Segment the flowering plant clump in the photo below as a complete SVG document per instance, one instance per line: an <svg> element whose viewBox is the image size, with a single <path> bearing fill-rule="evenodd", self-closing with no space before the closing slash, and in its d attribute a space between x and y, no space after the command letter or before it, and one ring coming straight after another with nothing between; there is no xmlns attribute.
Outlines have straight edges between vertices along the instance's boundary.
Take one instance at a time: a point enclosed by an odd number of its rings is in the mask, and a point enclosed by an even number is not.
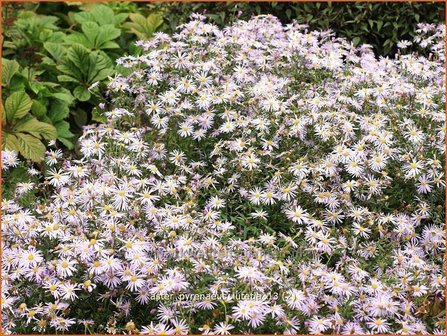
<svg viewBox="0 0 447 336"><path fill-rule="evenodd" d="M2 309L6 332L84 332L148 334L311 333L361 334L368 333L445 333L444 275L445 229L444 220L445 104L444 26L420 25L415 44L432 52L428 59L404 50L414 42L402 41L395 59L377 58L366 45L359 48L329 32L309 32L305 26L294 23L283 27L274 16L259 16L247 22L240 21L222 31L196 14L191 22L180 27L175 35L156 34L152 40L138 42L144 53L119 59L119 63L130 70L127 75L112 78L108 94L114 107L104 110L107 123L86 127L79 144L80 157L63 157L60 150L48 150L44 177L35 169L28 169L35 182L17 184L14 194L3 202ZM14 152L3 151L3 168L5 172L18 163Z"/></svg>

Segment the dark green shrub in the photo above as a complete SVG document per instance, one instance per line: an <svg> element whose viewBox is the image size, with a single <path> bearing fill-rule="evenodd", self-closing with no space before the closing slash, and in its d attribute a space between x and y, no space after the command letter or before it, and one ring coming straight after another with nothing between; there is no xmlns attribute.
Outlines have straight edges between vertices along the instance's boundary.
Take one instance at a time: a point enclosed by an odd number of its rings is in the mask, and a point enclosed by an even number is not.
<svg viewBox="0 0 447 336"><path fill-rule="evenodd" d="M441 2L375 3L355 2L338 3L324 2L253 2L185 3L177 2L175 3L152 3L147 5L149 9L161 11L167 24L166 28L172 31L177 25L186 22L190 14L196 12L203 13L221 27L227 25L238 18L247 19L254 15L263 14L272 14L276 16L284 23L289 23L294 19L309 25L311 29L322 30L332 29L339 36L346 37L356 45L366 43L372 45L376 53L386 56L393 56L396 51L396 43L403 39L410 39L414 37L417 23L423 22L428 23L437 23L444 22L444 14L445 4Z"/></svg>
<svg viewBox="0 0 447 336"><path fill-rule="evenodd" d="M132 42L136 38L132 35L140 32L135 21L139 14L130 14L130 20L126 25L122 24L128 19L127 10L137 11L137 4L85 4L81 6L67 3L36 3L16 4L10 3L3 6L3 90L2 101L11 107L11 101L23 102L23 112L13 115L11 108L2 111L9 117L3 120L4 133L3 138L3 146L21 153L24 158L39 162L43 158L46 147L42 140L57 140L68 149L73 149L77 134L83 125L89 123L98 104L104 101L102 94L105 90L108 77L121 70L115 63L116 58L136 51ZM149 38L163 22L162 18L152 15L154 22L145 22L144 35L139 37ZM35 130L36 127L47 130L42 134Z"/></svg>

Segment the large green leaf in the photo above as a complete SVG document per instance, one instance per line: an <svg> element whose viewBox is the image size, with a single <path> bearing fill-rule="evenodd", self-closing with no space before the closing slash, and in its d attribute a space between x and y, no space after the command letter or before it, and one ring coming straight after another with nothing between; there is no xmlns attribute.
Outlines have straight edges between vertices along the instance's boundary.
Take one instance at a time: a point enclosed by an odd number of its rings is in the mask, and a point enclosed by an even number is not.
<svg viewBox="0 0 447 336"><path fill-rule="evenodd" d="M97 44L97 37L99 32L100 26L95 22L86 22L82 24L81 29L84 34L86 38L90 43L90 48L95 47Z"/></svg>
<svg viewBox="0 0 447 336"><path fill-rule="evenodd" d="M7 121L11 121L14 119L19 119L25 116L30 110L32 105L32 101L28 95L23 91L18 92L14 92L6 99L5 106L5 113Z"/></svg>
<svg viewBox="0 0 447 336"><path fill-rule="evenodd" d="M127 14L123 13L115 15L112 9L104 4L99 4L94 6L91 10L80 12L73 15L74 20L79 23L82 24L86 22L95 22L100 25L111 24L116 25L122 22L127 18Z"/></svg>
<svg viewBox="0 0 447 336"><path fill-rule="evenodd" d="M44 158L46 149L44 144L40 140L33 136L28 134L20 133L16 134L17 139L18 149L21 154L27 159L29 159L35 162L40 162Z"/></svg>
<svg viewBox="0 0 447 336"><path fill-rule="evenodd" d="M161 15L153 13L146 17L145 17L137 13L133 13L128 15L132 22L128 22L122 25L140 38L141 39L146 39L151 38L153 34L163 23L163 19Z"/></svg>
<svg viewBox="0 0 447 336"><path fill-rule="evenodd" d="M79 84L82 88L109 77L113 72L113 63L104 52L99 51L92 52L79 44L75 44L68 50L67 54L62 63L57 68L65 74L58 76L59 81L73 82ZM89 94L86 93L84 89L78 88L73 93L76 98L84 100L90 99Z"/></svg>
<svg viewBox="0 0 447 336"><path fill-rule="evenodd" d="M14 128L15 135L17 132L24 133L28 133L32 135L37 138L43 138L47 140L53 140L57 138L57 133L56 128L52 125L47 123L41 122L34 118L19 122Z"/></svg>
<svg viewBox="0 0 447 336"><path fill-rule="evenodd" d="M71 81L73 80L68 80L68 78L73 79L77 82L81 83L83 80L83 72L69 60L67 58L63 60L63 63L57 66L57 69L63 73L65 74L61 76L66 76L68 77L64 77L58 76L58 80L65 81Z"/></svg>
<svg viewBox="0 0 447 336"><path fill-rule="evenodd" d="M105 5L100 4L96 6L91 10L82 12L74 14L74 18L77 22L82 24L86 22L96 22L101 24L105 24L114 23L113 20L114 13L112 9Z"/></svg>
<svg viewBox="0 0 447 336"><path fill-rule="evenodd" d="M49 92L48 88L46 86L39 82L29 82L29 86L32 91L37 95L37 94L45 92L48 94Z"/></svg>
<svg viewBox="0 0 447 336"><path fill-rule="evenodd" d="M117 28L112 24L99 25L95 22L88 21L83 23L81 27L83 33L76 32L66 37L67 42L80 44L85 47L89 49L104 49L117 48L120 46L118 44L111 41L120 36L121 30Z"/></svg>
<svg viewBox="0 0 447 336"><path fill-rule="evenodd" d="M18 63L14 60L10 60L2 58L2 69L1 73L2 77L2 84L3 86L7 86L9 85L12 78L16 73L18 73L20 67Z"/></svg>

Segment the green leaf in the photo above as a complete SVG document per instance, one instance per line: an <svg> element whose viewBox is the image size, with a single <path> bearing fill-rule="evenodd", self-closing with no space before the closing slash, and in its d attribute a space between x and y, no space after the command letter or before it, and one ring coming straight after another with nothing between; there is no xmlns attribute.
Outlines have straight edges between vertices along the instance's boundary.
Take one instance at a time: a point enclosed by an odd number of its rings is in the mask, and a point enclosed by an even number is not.
<svg viewBox="0 0 447 336"><path fill-rule="evenodd" d="M100 26L95 22L84 22L81 27L83 34L77 33L70 35L67 39L71 42L79 43L86 47L90 49L102 49L104 45L108 48L115 48L120 47L115 43L109 43L113 40L120 36L122 30L115 28L113 24L107 24Z"/></svg>
<svg viewBox="0 0 447 336"><path fill-rule="evenodd" d="M39 92L47 90L47 89L42 83L36 82L30 82L29 85L30 89L36 94L39 94Z"/></svg>
<svg viewBox="0 0 447 336"><path fill-rule="evenodd" d="M80 86L78 86L74 89L73 94L79 101L87 101L90 99L91 95L89 91L84 87Z"/></svg>
<svg viewBox="0 0 447 336"><path fill-rule="evenodd" d="M89 49L92 49L93 47L93 43L90 41L89 40L86 35L79 32L75 32L72 34L67 36L65 41L71 44L78 44L83 46Z"/></svg>
<svg viewBox="0 0 447 336"><path fill-rule="evenodd" d="M146 39L152 37L153 33L163 24L163 18L158 14L151 13L147 18L137 13L133 13L128 15L132 22L128 22L122 25L136 35L141 39Z"/></svg>
<svg viewBox="0 0 447 336"><path fill-rule="evenodd" d="M64 59L62 64L59 65L58 64L56 68L68 76L75 79L78 82L82 82L83 78L83 74L81 70L73 64L70 60L66 59Z"/></svg>
<svg viewBox="0 0 447 336"><path fill-rule="evenodd" d="M14 128L14 132L27 133L32 135L37 138L43 138L47 140L51 140L56 139L57 133L55 127L47 123L41 122L34 118L18 123Z"/></svg>
<svg viewBox="0 0 447 336"><path fill-rule="evenodd" d="M28 95L23 91L18 92L14 92L6 99L5 106L5 113L7 121L11 121L14 119L19 119L25 116L30 110L32 105L32 101Z"/></svg>
<svg viewBox="0 0 447 336"><path fill-rule="evenodd" d="M39 162L43 160L45 153L46 149L44 144L40 140L33 136L28 134L20 133L16 134L17 139L18 149L21 154L27 159L29 159L35 162Z"/></svg>
<svg viewBox="0 0 447 336"><path fill-rule="evenodd" d="M8 88L10 92L21 91L25 90L26 85L25 84L27 81L21 74L17 73L10 81Z"/></svg>
<svg viewBox="0 0 447 336"><path fill-rule="evenodd" d="M117 24L121 23L125 21L127 19L128 15L127 13L120 13L116 15L115 15L114 19L114 23Z"/></svg>
<svg viewBox="0 0 447 336"><path fill-rule="evenodd" d="M107 69L103 69L97 72L94 77L90 80L89 79L89 83L94 83L102 80L108 77L114 73L114 70L110 68L105 68Z"/></svg>
<svg viewBox="0 0 447 336"><path fill-rule="evenodd" d="M52 122L54 124L68 117L69 112L69 108L67 104L64 102L60 100L54 100L52 104L49 112L48 115L49 118Z"/></svg>
<svg viewBox="0 0 447 336"><path fill-rule="evenodd" d="M78 109L74 115L74 120L79 127L83 127L87 122L88 118L87 114L84 110L80 109Z"/></svg>
<svg viewBox="0 0 447 336"><path fill-rule="evenodd" d="M33 99L31 110L32 114L35 116L39 119L43 118L46 114L47 110L45 105L43 105L40 101L34 100Z"/></svg>
<svg viewBox="0 0 447 336"><path fill-rule="evenodd" d="M38 76L45 72L45 70L40 70L30 67L26 67L22 69L21 73L23 77L30 81L37 81L37 76Z"/></svg>
<svg viewBox="0 0 447 336"><path fill-rule="evenodd" d="M100 49L116 49L121 47L115 42L111 41L107 41L103 43L102 42Z"/></svg>
<svg viewBox="0 0 447 336"><path fill-rule="evenodd" d="M54 125L56 127L57 133L57 139L63 143L67 148L71 149L75 146L71 140L74 136L74 134L69 130L70 126L68 122L64 121L60 121Z"/></svg>
<svg viewBox="0 0 447 336"><path fill-rule="evenodd" d="M146 18L147 25L150 26L153 31L153 32L163 23L163 19L161 15L153 13Z"/></svg>
<svg viewBox="0 0 447 336"><path fill-rule="evenodd" d="M51 56L54 60L59 61L62 59L66 52L66 50L60 43L46 42L44 44L44 48Z"/></svg>
<svg viewBox="0 0 447 336"><path fill-rule="evenodd" d="M66 93L62 92L52 93L51 96L52 97L65 102L70 105L73 101L74 99L70 92L69 93L68 89Z"/></svg>
<svg viewBox="0 0 447 336"><path fill-rule="evenodd" d="M10 60L2 58L2 69L1 73L2 77L2 85L4 86L8 86L13 76L17 73L18 73L20 67L18 63L14 60Z"/></svg>
<svg viewBox="0 0 447 336"><path fill-rule="evenodd" d="M115 26L110 24L108 25L101 26L97 32L95 47L98 49L103 47L101 46L106 43L119 37L121 33L121 30L114 27Z"/></svg>
<svg viewBox="0 0 447 336"><path fill-rule="evenodd" d="M115 16L113 10L109 7L103 4L99 4L94 6L90 11L81 12L74 14L74 18L77 22L81 24L92 21L97 23L101 25L108 24L115 24L121 22L118 20L122 20L122 16Z"/></svg>
<svg viewBox="0 0 447 336"><path fill-rule="evenodd" d="M42 56L42 59L41 64L46 65L47 65L52 68L55 68L56 66L56 62L51 58L47 56Z"/></svg>
<svg viewBox="0 0 447 336"><path fill-rule="evenodd" d="M67 53L67 56L70 61L76 66L81 69L82 69L87 62L89 56L89 52L86 48L81 45L78 44L74 44L74 45L70 47Z"/></svg>
<svg viewBox="0 0 447 336"><path fill-rule="evenodd" d="M57 77L59 81L64 82L70 82L79 83L79 80L70 76L66 75L60 75Z"/></svg>
<svg viewBox="0 0 447 336"><path fill-rule="evenodd" d="M10 150L14 151L18 153L19 151L19 146L17 137L15 135L5 132L4 133L4 138L3 147L9 150Z"/></svg>
<svg viewBox="0 0 447 336"><path fill-rule="evenodd" d="M89 60L89 66L87 76L87 80L89 84L105 79L113 73L112 64L109 58L102 52L95 54L91 54Z"/></svg>
<svg viewBox="0 0 447 336"><path fill-rule="evenodd" d="M360 41L360 37L354 37L352 41L353 41L354 46L358 46Z"/></svg>
<svg viewBox="0 0 447 336"><path fill-rule="evenodd" d="M100 28L98 24L95 22L86 22L81 25L81 29L84 34L85 38L89 41L91 46L95 46L96 42L97 35Z"/></svg>
<svg viewBox="0 0 447 336"><path fill-rule="evenodd" d="M69 149L73 149L74 147L74 143L68 139L66 138L60 137L62 138L58 138L58 139L63 145Z"/></svg>

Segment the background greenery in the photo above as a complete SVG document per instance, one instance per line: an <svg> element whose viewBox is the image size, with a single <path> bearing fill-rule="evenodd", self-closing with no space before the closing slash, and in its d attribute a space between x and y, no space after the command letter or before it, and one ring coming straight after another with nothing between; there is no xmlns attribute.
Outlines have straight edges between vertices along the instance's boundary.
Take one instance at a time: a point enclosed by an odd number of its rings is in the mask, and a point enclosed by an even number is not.
<svg viewBox="0 0 447 336"><path fill-rule="evenodd" d="M209 3L148 3L114 2L99 4L65 3L5 3L3 5L2 66L2 104L3 146L20 152L23 157L38 163L43 159L48 140L56 140L62 147L74 154L76 139L85 124L102 121L97 112L99 104L107 100L105 94L108 77L124 70L114 62L120 56L140 52L132 43L137 39L148 39L155 31L173 32L177 26L188 21L188 17L195 12L202 13L222 28L238 19L249 19L254 15L271 13L279 18L285 24L295 20L309 25L311 29L323 30L332 29L339 36L346 37L356 45L364 43L370 44L378 55L394 57L398 40L412 39L418 22L439 23L444 21L444 3L289 3L239 3L231 2Z"/></svg>
<svg viewBox="0 0 447 336"><path fill-rule="evenodd" d="M311 29L322 30L333 29L338 36L346 37L357 45L366 43L372 45L377 54L387 56L393 56L396 51L395 45L400 39L413 39L416 26L418 22L435 23L444 22L444 2L423 3L419 2L397 3L370 3L352 2L342 3L320 2L278 2L247 3L221 2L219 3L168 3L147 5L150 8L162 12L171 31L179 24L185 22L188 16L194 12L204 12L220 26L224 26L238 18L247 19L254 15L265 14L272 14L276 16L285 24L289 23L295 19L302 23L308 24Z"/></svg>

